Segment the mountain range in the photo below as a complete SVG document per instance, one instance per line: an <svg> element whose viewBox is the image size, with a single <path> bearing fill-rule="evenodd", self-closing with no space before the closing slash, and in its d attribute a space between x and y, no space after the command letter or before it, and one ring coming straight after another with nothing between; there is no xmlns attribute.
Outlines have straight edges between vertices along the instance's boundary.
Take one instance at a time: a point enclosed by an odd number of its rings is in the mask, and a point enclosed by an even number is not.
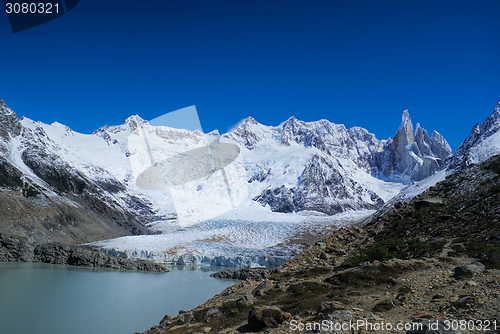
<svg viewBox="0 0 500 334"><path fill-rule="evenodd" d="M310 222L333 222L340 215L369 214L380 208L412 182L434 177L438 171L447 173L485 160L499 151L500 102L486 121L476 126L454 154L443 136L434 130L431 136L418 123L414 129L408 111L403 112L402 123L392 139L380 140L363 128L350 128L324 120L313 122L303 122L292 117L277 126L264 126L250 116L229 132L222 135L215 131L208 134L163 126L153 126L138 116L131 116L120 126L105 126L88 135L80 134L59 123L46 124L19 117L0 99L0 187L2 224L0 233L24 237L40 242L57 241L74 244L101 241L99 245L130 256L149 257L160 253L198 253L198 261L208 254L207 261L212 261L219 252L235 252L240 255L278 245L295 236ZM166 191L148 191L136 186L137 175L151 163L194 149L206 146L209 142L230 143L239 146L240 156L225 172ZM224 178L228 179L230 207L222 205L220 196L213 196ZM179 213L192 217L195 227L179 226ZM249 245L256 236L254 229L268 236L264 241ZM189 198L202 198L201 205L190 207ZM221 246L209 253L205 247L215 241ZM149 150L139 144L145 137ZM257 228L259 222L269 223Z"/></svg>

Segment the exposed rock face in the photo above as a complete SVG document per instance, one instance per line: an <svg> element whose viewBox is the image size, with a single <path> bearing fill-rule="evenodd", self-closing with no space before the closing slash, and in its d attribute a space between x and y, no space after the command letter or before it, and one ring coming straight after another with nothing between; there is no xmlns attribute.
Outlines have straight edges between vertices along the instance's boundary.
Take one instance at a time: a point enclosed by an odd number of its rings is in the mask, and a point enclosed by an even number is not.
<svg viewBox="0 0 500 334"><path fill-rule="evenodd" d="M249 149L253 149L254 145L261 141L261 137L256 134L252 128L259 125L259 124L255 119L251 117L247 117L243 123L235 130L234 134L244 140L244 145Z"/></svg>
<svg viewBox="0 0 500 334"><path fill-rule="evenodd" d="M296 187L292 188L288 188L284 185L278 188L270 188L266 190L260 195L254 198L254 200L263 204L268 204L274 212L294 212L307 210L318 211L331 215L348 210L371 209L375 209L381 206L384 202L376 193L364 187L344 174L337 160L333 162L326 158L315 154L305 168Z"/></svg>
<svg viewBox="0 0 500 334"><path fill-rule="evenodd" d="M17 115L9 108L3 100L0 100L0 136L3 140L8 141L13 137L18 136L21 132L22 127Z"/></svg>
<svg viewBox="0 0 500 334"><path fill-rule="evenodd" d="M242 268L237 270L231 269L222 271L214 273L210 275L211 277L229 279L244 280L249 279L258 280L266 278L273 274L277 273L279 269L259 268Z"/></svg>
<svg viewBox="0 0 500 334"><path fill-rule="evenodd" d="M431 137L431 151L443 162L445 161L447 157L449 157L451 152L451 148L448 143L443 136L436 131L433 131L433 133Z"/></svg>
<svg viewBox="0 0 500 334"><path fill-rule="evenodd" d="M34 261L34 253L35 245L28 243L25 238L13 238L5 236L0 234L0 262L12 262L10 261L19 262L30 262Z"/></svg>
<svg viewBox="0 0 500 334"><path fill-rule="evenodd" d="M442 167L445 159L452 154L451 148L442 135L435 130L430 138L427 131L417 124L414 132L409 113L405 110L402 118L402 122L392 141L389 141L384 152L380 154L378 165L382 174L389 178L413 180L421 180L433 174L434 171Z"/></svg>
<svg viewBox="0 0 500 334"><path fill-rule="evenodd" d="M5 262L37 262L53 264L70 265L97 268L104 268L145 271L164 272L168 271L165 267L146 260L140 260L136 261L112 256L85 246L70 246L59 243L54 243L38 244L29 241L25 238L19 238L7 237L0 234L0 261Z"/></svg>
<svg viewBox="0 0 500 334"><path fill-rule="evenodd" d="M23 185L22 177L23 175L21 171L17 168L11 164L2 156L0 156L0 187L4 187L10 189L20 189Z"/></svg>
<svg viewBox="0 0 500 334"><path fill-rule="evenodd" d="M455 268L454 273L454 277L458 278L469 277L473 276L473 275L482 273L485 269L485 265L480 262L477 261L469 265L463 265Z"/></svg>

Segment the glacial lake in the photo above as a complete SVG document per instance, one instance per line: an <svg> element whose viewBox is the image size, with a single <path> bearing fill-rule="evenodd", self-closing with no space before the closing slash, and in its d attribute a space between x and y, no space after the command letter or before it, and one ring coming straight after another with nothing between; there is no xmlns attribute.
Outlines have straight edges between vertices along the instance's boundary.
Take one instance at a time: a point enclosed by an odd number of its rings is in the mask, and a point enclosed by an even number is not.
<svg viewBox="0 0 500 334"><path fill-rule="evenodd" d="M216 279L209 276L212 272L227 268L213 267L170 268L170 273L146 273L88 269L68 266L31 263L8 263L0 262L0 332L22 334L53 334L57 333L86 334L131 334L144 331L159 323L165 314L176 316L180 309L188 310L197 306L237 281Z"/></svg>

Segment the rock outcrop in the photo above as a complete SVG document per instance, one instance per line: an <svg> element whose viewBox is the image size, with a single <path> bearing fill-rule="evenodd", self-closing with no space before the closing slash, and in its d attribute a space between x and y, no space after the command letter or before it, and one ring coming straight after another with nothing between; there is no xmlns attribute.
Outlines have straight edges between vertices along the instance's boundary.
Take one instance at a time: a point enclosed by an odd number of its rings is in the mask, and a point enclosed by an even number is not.
<svg viewBox="0 0 500 334"><path fill-rule="evenodd" d="M469 277L470 277L477 274L481 274L485 269L485 265L480 262L477 261L469 265L464 265L456 267L454 271L454 277L458 278Z"/></svg>
<svg viewBox="0 0 500 334"><path fill-rule="evenodd" d="M211 277L227 279L245 280L248 279L258 280L267 278L272 274L278 273L279 269L259 268L241 268L239 269L233 269L225 270L214 273L210 275Z"/></svg>
<svg viewBox="0 0 500 334"><path fill-rule="evenodd" d="M25 238L20 238L8 237L0 234L0 262L38 262L52 264L70 265L86 267L144 271L161 272L169 271L163 266L147 260L131 260L112 256L87 246L72 246L56 243L37 244Z"/></svg>
<svg viewBox="0 0 500 334"><path fill-rule="evenodd" d="M267 327L277 327L285 321L290 321L291 317L290 313L283 312L277 307L269 307L265 306L263 307L253 307L250 311L248 319L248 326L250 330L255 331L259 331Z"/></svg>
<svg viewBox="0 0 500 334"><path fill-rule="evenodd" d="M414 133L409 113L406 109L403 114L401 124L393 139L388 142L385 150L379 155L378 166L382 175L391 179L410 180L421 180L431 175L438 169L442 167L445 160L452 152L450 147L442 135L434 131L431 138L418 122Z"/></svg>
<svg viewBox="0 0 500 334"><path fill-rule="evenodd" d="M0 138L4 140L4 141L8 141L12 138L19 135L21 133L22 127L18 117L6 104L3 100L0 100Z"/></svg>

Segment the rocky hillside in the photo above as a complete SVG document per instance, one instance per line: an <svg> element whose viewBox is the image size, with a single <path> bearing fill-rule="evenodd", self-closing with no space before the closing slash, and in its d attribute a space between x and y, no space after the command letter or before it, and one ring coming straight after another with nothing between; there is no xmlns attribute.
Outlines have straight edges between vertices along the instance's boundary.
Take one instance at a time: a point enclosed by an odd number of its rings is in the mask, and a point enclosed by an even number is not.
<svg viewBox="0 0 500 334"><path fill-rule="evenodd" d="M480 164L467 166L408 202L397 203L393 209L361 226L342 229L274 270L244 270L220 273L218 277L246 279L190 311L181 311L174 317L166 316L160 323L144 334L169 333L237 333L263 330L267 333L293 333L294 326L330 321L333 325L358 320L373 324L389 323L395 327L399 322L403 326L412 322L436 324L442 329L435 332L400 330L407 333L466 333L485 332L478 325L490 323L488 333L499 333L500 275L500 156L495 156ZM443 327L455 320L476 321L471 331L466 329L443 332ZM365 325L354 330L321 331L312 329L301 331L307 333L366 333L375 332Z"/></svg>

